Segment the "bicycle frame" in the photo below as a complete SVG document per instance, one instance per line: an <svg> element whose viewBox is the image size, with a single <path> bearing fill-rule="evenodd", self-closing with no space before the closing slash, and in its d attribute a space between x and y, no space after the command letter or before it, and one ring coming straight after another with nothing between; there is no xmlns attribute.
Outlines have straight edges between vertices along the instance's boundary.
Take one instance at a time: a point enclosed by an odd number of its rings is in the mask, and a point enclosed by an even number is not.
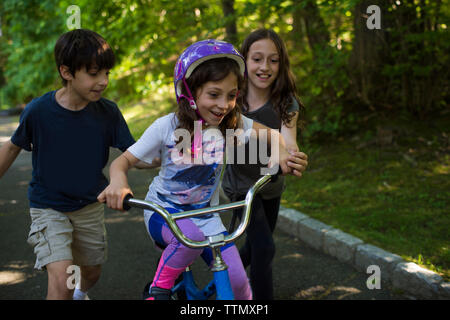
<svg viewBox="0 0 450 320"><path fill-rule="evenodd" d="M152 202L132 198L131 195L126 196L123 203L124 209L127 210L132 207L155 211L163 218L176 238L184 245L191 248L211 248L213 256L213 264L212 269L214 276L214 280L209 283L203 290L197 290L192 278L192 271L188 270L184 272L185 280L190 282L187 286L181 283L173 288L171 292L175 292L184 286L186 293L188 299L206 299L214 293L215 288L217 300L233 300L234 298L231 288L227 270L227 266L221 256L220 248L225 245L236 240L243 234L247 227L250 220L252 203L255 196L274 176L267 174L259 179L250 189L247 193L245 200L234 202L227 204L211 207L170 214L166 209ZM220 234L208 237L202 241L195 241L186 237L176 224L176 220L198 216L213 213L222 213L228 210L234 209L244 207L244 214L239 225L234 232L228 235Z"/></svg>

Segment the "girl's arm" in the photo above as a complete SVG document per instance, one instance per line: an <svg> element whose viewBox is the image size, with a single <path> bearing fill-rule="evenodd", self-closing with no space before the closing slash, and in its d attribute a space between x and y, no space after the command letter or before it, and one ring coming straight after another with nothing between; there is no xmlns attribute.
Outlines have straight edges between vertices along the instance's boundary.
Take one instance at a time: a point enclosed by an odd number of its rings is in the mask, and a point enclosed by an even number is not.
<svg viewBox="0 0 450 320"><path fill-rule="evenodd" d="M133 194L128 184L127 173L130 168L137 164L140 160L134 156L128 151L126 151L113 161L110 167L110 184L101 192L97 198L99 202L106 202L109 207L116 210L123 210L122 203L125 196L130 193Z"/></svg>
<svg viewBox="0 0 450 320"><path fill-rule="evenodd" d="M287 164L291 168L292 172L291 173L297 177L301 177L306 168L308 164L307 159L307 155L299 150L297 143L297 125L298 112L296 112L294 117L293 117L288 125L282 124L281 130L281 134L284 138L286 142L286 147L290 155L289 160Z"/></svg>
<svg viewBox="0 0 450 320"><path fill-rule="evenodd" d="M296 112L294 117L291 120L288 125L282 123L281 129L281 133L283 136L286 142L286 146L289 152L290 151L299 151L299 149L297 143L297 126L298 112Z"/></svg>
<svg viewBox="0 0 450 320"><path fill-rule="evenodd" d="M287 149L285 140L278 130L272 129L254 120L252 128L256 134L259 139L263 130L267 133L267 141L270 146L273 143L279 143L279 150L278 157L271 156L270 164L273 165L279 164L281 168L283 174L291 173L291 170L287 163L290 156Z"/></svg>
<svg viewBox="0 0 450 320"><path fill-rule="evenodd" d="M134 167L138 169L151 169L156 168L161 166L161 159L159 158L155 158L151 164L143 161L140 161L135 164Z"/></svg>
<svg viewBox="0 0 450 320"><path fill-rule="evenodd" d="M126 151L113 161L110 167L110 184L102 192L98 197L98 202L106 202L109 208L119 210L123 210L123 200L126 195L130 193L133 194L128 184L127 174L128 170L134 166L142 167L144 166L148 167L160 163L157 159L160 153L160 149L162 132L165 128L164 124L161 124L162 118L159 118L148 127L138 141L134 144ZM167 117L165 122L169 121Z"/></svg>

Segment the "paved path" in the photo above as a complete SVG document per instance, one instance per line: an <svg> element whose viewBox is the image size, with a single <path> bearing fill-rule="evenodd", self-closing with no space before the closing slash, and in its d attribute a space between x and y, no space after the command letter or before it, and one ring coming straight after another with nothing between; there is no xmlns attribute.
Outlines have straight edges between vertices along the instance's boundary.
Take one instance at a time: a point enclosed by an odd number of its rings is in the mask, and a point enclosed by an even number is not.
<svg viewBox="0 0 450 320"><path fill-rule="evenodd" d="M382 282L381 289L368 290L365 282L370 275L356 271L350 266L313 249L278 229L274 232L277 250L274 262L274 290L276 299L378 299L390 300L402 298L391 291L388 285ZM46 273L33 270L35 256L26 241L30 223L28 211L27 186L31 176L31 154L23 150L13 165L0 181L0 299L44 299L46 294L47 280ZM139 299L144 285L152 276L155 270L158 253L154 248L146 232L141 211L137 209L133 209L126 213L117 212L107 209L106 220L109 243L109 260L104 266L101 278L89 294L92 299L118 300ZM130 183L137 198L143 198L149 183L156 172L155 170L133 170L129 174ZM9 139L17 124L17 118L0 118L0 144ZM194 264L194 273L199 284L206 284L210 275L201 261Z"/></svg>

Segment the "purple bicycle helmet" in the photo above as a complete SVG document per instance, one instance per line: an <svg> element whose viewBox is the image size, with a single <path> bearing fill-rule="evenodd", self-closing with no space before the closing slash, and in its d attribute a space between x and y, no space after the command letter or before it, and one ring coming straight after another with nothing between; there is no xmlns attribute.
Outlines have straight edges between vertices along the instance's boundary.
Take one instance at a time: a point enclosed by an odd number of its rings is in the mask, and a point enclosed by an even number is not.
<svg viewBox="0 0 450 320"><path fill-rule="evenodd" d="M245 76L246 72L246 66L244 57L236 50L232 44L222 41L211 39L201 41L197 42L185 49L178 59L174 71L174 83L177 102L182 98L186 98L189 102L192 108L195 110L197 109L195 102L185 80L190 77L195 68L205 61L212 59L226 57L234 60L238 63L242 76ZM184 83L188 96L182 95L182 86Z"/></svg>

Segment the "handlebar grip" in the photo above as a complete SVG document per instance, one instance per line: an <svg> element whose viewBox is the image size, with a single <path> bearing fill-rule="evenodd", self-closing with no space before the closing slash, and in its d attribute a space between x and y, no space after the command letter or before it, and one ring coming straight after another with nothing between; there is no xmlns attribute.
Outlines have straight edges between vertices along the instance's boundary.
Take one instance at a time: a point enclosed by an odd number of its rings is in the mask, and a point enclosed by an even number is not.
<svg viewBox="0 0 450 320"><path fill-rule="evenodd" d="M126 195L123 200L123 208L126 212L127 211L131 209L131 207L128 203L128 199L129 201L134 196L130 193Z"/></svg>

